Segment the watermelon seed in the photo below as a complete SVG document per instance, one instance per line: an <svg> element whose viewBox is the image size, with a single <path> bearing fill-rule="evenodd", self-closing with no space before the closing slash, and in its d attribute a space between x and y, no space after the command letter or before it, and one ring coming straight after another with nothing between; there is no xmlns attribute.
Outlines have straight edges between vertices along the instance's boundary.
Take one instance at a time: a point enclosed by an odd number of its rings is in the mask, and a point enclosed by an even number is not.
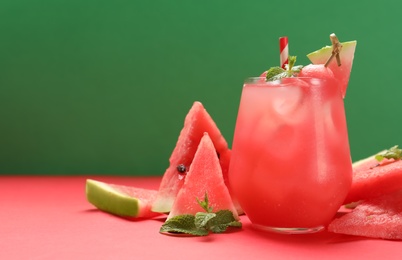
<svg viewBox="0 0 402 260"><path fill-rule="evenodd" d="M218 159L220 159L220 153L218 151L217 154Z"/></svg>
<svg viewBox="0 0 402 260"><path fill-rule="evenodd" d="M177 167L178 172L181 174L185 174L186 170L186 166L183 164L179 164Z"/></svg>

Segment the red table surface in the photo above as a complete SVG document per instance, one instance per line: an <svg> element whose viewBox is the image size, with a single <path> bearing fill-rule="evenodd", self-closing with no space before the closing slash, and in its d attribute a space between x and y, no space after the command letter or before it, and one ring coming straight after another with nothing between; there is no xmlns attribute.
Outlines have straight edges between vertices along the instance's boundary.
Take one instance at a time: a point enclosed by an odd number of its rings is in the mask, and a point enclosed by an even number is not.
<svg viewBox="0 0 402 260"><path fill-rule="evenodd" d="M402 259L402 242L365 238L329 233L325 231L316 234L302 235L284 235L255 230L246 216L241 217L243 229L222 234L214 234L204 237L179 237L163 235L158 232L165 217L147 220L127 220L99 211L87 202L85 195L85 179L90 178L111 183L157 189L160 181L160 177L113 177L97 176L51 177L1 176L0 181L0 259L204 259L350 259Z"/></svg>

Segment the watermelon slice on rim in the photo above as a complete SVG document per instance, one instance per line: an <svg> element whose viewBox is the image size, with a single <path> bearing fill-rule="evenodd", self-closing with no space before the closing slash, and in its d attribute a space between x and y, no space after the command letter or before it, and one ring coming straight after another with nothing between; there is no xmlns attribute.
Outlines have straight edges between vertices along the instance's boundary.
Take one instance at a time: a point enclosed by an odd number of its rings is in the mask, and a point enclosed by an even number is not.
<svg viewBox="0 0 402 260"><path fill-rule="evenodd" d="M219 159L220 166L222 170L224 180L227 185L229 179L227 178L231 152L228 147L227 143L220 131L211 117L203 106L201 102L194 102L193 105L185 118L184 125L180 133L178 140L169 160L170 164L162 178L157 197L151 209L156 212L166 213L170 211L175 199L185 180L186 175L191 168L191 165L199 143L205 132L208 133L212 141Z"/></svg>
<svg viewBox="0 0 402 260"><path fill-rule="evenodd" d="M328 227L328 231L336 233L385 239L400 240L402 239L402 190L397 192L388 194L361 202L353 211L333 220Z"/></svg>
<svg viewBox="0 0 402 260"><path fill-rule="evenodd" d="M211 206L214 213L220 210L230 210L236 219L238 219L237 211L233 203L227 187L224 181L219 161L213 144L207 132L205 133L202 138L199 144L190 169L186 177L183 185L178 193L169 215L167 219L180 215L189 214L194 215L198 212L203 212L202 207L198 204L197 199L202 200L207 193L210 208Z"/></svg>
<svg viewBox="0 0 402 260"><path fill-rule="evenodd" d="M384 159L379 163L375 158L375 154L365 159L353 163L353 179L351 188L344 202L346 204L357 201L372 198L402 189L402 160Z"/></svg>
<svg viewBox="0 0 402 260"><path fill-rule="evenodd" d="M348 84L353 63L354 55L357 42L355 41L342 42L342 49L340 53L341 62L341 66L338 66L336 60L334 59L328 64L328 68L330 68L336 78L340 81L342 96L345 97ZM325 64L328 59L332 54L332 46L326 46L322 48L307 55L307 56L313 64Z"/></svg>

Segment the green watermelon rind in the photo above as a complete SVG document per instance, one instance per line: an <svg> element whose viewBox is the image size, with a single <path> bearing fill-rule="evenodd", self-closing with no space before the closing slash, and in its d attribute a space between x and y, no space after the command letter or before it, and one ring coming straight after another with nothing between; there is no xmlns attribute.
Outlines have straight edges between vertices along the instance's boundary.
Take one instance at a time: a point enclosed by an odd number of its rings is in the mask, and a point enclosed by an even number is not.
<svg viewBox="0 0 402 260"><path fill-rule="evenodd" d="M137 218L154 216L157 214L150 211L150 205L148 205L156 195L156 190L150 190L120 185L110 184L90 179L87 179L86 184L86 197L89 202L98 209L111 214L123 217L130 217ZM129 191L131 190L140 191L144 194L145 192L144 198L139 198L131 196L123 190Z"/></svg>
<svg viewBox="0 0 402 260"><path fill-rule="evenodd" d="M322 47L322 48L307 54L307 56L313 64L324 64L329 57L332 53L332 49L333 49L332 45L330 46L327 45L327 46ZM349 48L351 47L355 48L357 44L357 41L355 40L353 41L349 41L340 43L343 45L341 53L345 48ZM314 63L316 62L322 62L320 63Z"/></svg>

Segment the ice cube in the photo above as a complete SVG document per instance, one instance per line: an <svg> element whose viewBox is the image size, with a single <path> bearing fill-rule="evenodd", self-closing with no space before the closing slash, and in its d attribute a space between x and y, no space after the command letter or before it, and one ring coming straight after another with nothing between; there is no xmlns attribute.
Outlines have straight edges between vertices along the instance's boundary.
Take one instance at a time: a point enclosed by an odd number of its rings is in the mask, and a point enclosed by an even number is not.
<svg viewBox="0 0 402 260"><path fill-rule="evenodd" d="M281 121L293 124L300 122L303 116L303 104L302 106L303 93L302 89L298 87L287 86L285 87L280 87L273 89L272 94L272 108L276 118Z"/></svg>

